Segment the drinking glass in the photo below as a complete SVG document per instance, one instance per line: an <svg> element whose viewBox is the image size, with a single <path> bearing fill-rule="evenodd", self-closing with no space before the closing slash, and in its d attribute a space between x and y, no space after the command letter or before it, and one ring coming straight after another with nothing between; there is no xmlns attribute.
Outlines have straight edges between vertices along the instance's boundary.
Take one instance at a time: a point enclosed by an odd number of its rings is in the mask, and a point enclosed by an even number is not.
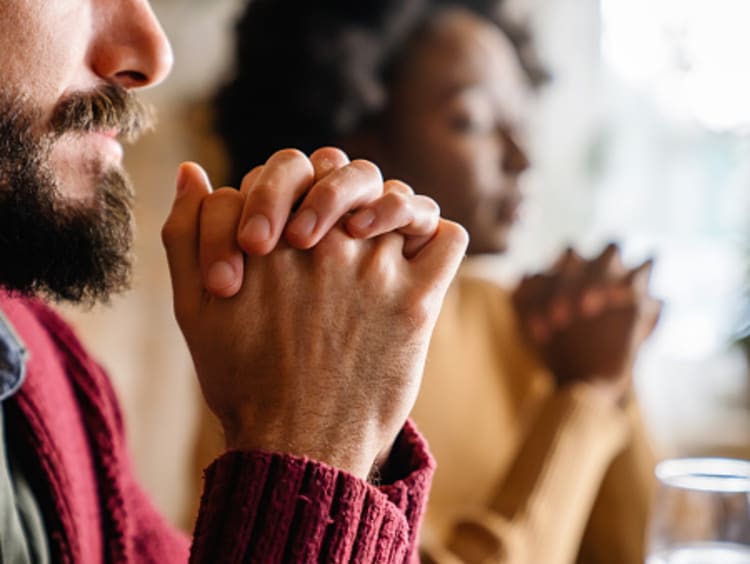
<svg viewBox="0 0 750 564"><path fill-rule="evenodd" d="M655 471L660 485L649 526L646 564L750 564L750 461L722 458L682 458L663 461L658 464Z"/></svg>

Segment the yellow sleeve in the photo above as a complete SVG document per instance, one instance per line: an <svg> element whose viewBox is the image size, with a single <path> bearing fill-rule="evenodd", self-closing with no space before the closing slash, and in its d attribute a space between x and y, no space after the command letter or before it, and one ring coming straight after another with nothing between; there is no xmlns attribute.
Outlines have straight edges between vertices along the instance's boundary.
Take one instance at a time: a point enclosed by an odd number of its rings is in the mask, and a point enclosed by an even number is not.
<svg viewBox="0 0 750 564"><path fill-rule="evenodd" d="M579 562L587 564L641 564L645 561L646 525L656 489L656 480L654 476L655 457L636 402L632 400L627 407L627 415L631 432L623 450L616 456L604 479L591 514L579 557Z"/></svg>
<svg viewBox="0 0 750 564"><path fill-rule="evenodd" d="M581 539L601 484L610 465L622 448L628 433L628 420L623 412L605 403L588 384L575 384L551 397L532 426L505 480L489 506L457 518L446 543L438 542L425 530L422 544L424 561L440 563L569 564L575 561Z"/></svg>

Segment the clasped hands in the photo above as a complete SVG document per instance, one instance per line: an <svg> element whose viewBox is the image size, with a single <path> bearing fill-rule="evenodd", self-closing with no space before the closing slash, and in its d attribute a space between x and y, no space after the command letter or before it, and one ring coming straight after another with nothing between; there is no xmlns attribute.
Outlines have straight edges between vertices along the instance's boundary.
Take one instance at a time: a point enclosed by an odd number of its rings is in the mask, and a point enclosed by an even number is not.
<svg viewBox="0 0 750 564"><path fill-rule="evenodd" d="M594 259L586 260L571 249L565 251L553 267L546 271L523 279L514 293L513 299L522 328L554 376L559 387L582 381L590 383L597 392L614 403L621 403L630 389L633 369L638 349L654 329L661 311L661 303L649 293L649 282L653 261L648 259L636 267L628 268L623 264L618 247L611 243Z"/></svg>
<svg viewBox="0 0 750 564"><path fill-rule="evenodd" d="M437 204L398 181L384 182L377 167L368 161L351 161L338 149L323 148L308 157L296 150L279 151L243 179L240 189L224 188L213 191L201 167L188 162L180 167L176 199L162 231L173 285L175 315L188 344L206 403L222 422L228 448L289 452L323 461L365 478L378 457L389 450L410 411L419 388L429 339L445 293L465 253L468 237L462 226L440 219Z"/></svg>

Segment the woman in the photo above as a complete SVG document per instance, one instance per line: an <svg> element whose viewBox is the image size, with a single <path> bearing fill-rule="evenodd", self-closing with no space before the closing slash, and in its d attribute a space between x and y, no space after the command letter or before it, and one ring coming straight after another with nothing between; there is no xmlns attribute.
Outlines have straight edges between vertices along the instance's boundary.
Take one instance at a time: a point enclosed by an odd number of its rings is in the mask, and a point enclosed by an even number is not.
<svg viewBox="0 0 750 564"><path fill-rule="evenodd" d="M650 493L652 461L631 395L631 374L635 353L655 324L659 306L646 292L650 262L630 270L621 265L617 248L612 245L590 262L569 250L549 272L526 278L514 292L462 275L451 289L433 337L421 392L413 415L439 460L421 544L424 562L500 562L562 564L571 562L642 563L643 531ZM439 202L445 216L463 224L472 236L468 254L503 253L520 203L519 178L529 165L521 139L529 96L544 74L530 57L522 35L498 18L497 2L434 0L290 3L277 0L252 0L237 26L236 73L216 98L218 129L228 148L234 178L281 146L296 146L308 152L326 144L342 145L352 157L366 157L380 164L384 176L404 178L416 192L429 195Z"/></svg>

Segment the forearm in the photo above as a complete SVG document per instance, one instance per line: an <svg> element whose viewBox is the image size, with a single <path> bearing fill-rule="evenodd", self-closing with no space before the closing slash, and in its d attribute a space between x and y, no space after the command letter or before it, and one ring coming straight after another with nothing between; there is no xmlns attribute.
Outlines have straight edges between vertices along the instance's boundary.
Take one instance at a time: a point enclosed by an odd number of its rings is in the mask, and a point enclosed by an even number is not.
<svg viewBox="0 0 750 564"><path fill-rule="evenodd" d="M581 556L585 562L605 562L613 564L642 564L644 559L646 525L656 485L654 474L655 457L636 402L630 398L626 407L631 431L629 440L613 461L608 470L596 499L587 528ZM612 526L613 517L618 525Z"/></svg>
<svg viewBox="0 0 750 564"><path fill-rule="evenodd" d="M574 561L590 512L604 476L613 459L621 449L627 433L627 424L623 415L589 392L589 387L576 385L555 395L544 408L528 435L497 495L486 508L481 508L455 522L451 535L444 545L425 546L426 552L432 555L432 561L448 563L453 561L470 563L487 562L520 564L528 562L543 562L547 564L568 564Z"/></svg>

